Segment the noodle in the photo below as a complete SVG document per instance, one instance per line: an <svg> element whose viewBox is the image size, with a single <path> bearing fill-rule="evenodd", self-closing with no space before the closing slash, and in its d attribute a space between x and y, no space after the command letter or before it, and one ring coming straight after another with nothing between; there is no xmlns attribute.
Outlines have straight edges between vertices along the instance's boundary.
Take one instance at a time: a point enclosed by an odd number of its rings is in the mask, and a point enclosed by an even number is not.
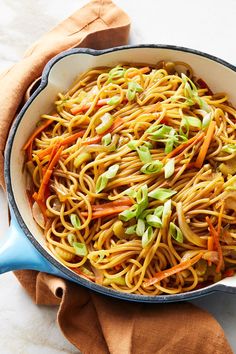
<svg viewBox="0 0 236 354"><path fill-rule="evenodd" d="M92 69L80 76L71 89L65 94L59 93L53 114L43 114L37 128L25 145L27 171L31 177L31 188L27 191L32 207L33 216L44 233L48 248L64 265L90 280L121 292L148 295L173 294L189 291L206 286L234 273L236 268L236 119L236 110L229 104L227 95L223 93L213 94L202 79L196 79L190 66L181 62L161 62L154 66L144 67L140 65L119 65L113 68L104 67Z"/></svg>

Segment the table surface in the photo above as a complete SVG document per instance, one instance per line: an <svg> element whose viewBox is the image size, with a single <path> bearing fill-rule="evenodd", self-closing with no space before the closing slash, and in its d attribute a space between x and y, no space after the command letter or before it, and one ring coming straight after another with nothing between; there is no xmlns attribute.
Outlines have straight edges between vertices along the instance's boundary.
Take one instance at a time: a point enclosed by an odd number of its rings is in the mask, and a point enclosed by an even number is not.
<svg viewBox="0 0 236 354"><path fill-rule="evenodd" d="M179 45L204 51L217 56L235 65L236 61L236 50L234 38L236 27L235 23L236 11L236 0L225 0L222 7L222 0L199 0L195 1L179 0L169 0L168 2L151 0L140 1L134 0L115 0L115 3L125 10L132 19L132 26L130 43L158 43ZM66 341L55 323L57 309L48 307L35 306L15 279L11 272L0 276L0 345L2 354L46 354L75 353L79 352L71 344ZM28 0L1 0L0 5L0 71L8 67L19 60L28 46L58 23L87 2L83 0L40 0L36 1ZM192 302L212 313L223 327L235 353L236 349L235 327L236 323L236 296L222 293L218 293ZM7 232L7 205L3 194L0 190L0 206L1 210L0 225L0 237Z"/></svg>

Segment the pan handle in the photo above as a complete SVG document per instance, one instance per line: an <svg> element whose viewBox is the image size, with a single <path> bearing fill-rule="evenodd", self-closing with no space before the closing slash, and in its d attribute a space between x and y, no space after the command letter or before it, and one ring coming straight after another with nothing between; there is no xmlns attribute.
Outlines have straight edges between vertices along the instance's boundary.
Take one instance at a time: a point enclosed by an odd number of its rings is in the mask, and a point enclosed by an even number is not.
<svg viewBox="0 0 236 354"><path fill-rule="evenodd" d="M10 271L24 269L28 269L35 270L57 275L62 277L62 273L55 267L44 257L40 254L28 239L23 232L14 217L12 217L10 226L5 236L0 239L0 274Z"/></svg>

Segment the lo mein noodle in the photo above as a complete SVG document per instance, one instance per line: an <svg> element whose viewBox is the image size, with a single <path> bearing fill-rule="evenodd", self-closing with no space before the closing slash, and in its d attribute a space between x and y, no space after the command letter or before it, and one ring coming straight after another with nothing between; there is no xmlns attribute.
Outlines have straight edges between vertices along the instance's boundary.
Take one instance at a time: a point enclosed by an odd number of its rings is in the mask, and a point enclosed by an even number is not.
<svg viewBox="0 0 236 354"><path fill-rule="evenodd" d="M59 93L52 113L42 115L37 127L23 148L26 154L26 165L30 182L27 192L32 208L33 217L43 231L48 247L59 261L75 272L99 284L122 292L148 295L175 294L200 288L234 274L236 266L236 111L228 101L227 93L214 94L203 80L195 77L192 68L185 63L160 62L156 66L130 65L122 64L112 68L105 67L92 69L81 75L70 90L66 93Z"/></svg>

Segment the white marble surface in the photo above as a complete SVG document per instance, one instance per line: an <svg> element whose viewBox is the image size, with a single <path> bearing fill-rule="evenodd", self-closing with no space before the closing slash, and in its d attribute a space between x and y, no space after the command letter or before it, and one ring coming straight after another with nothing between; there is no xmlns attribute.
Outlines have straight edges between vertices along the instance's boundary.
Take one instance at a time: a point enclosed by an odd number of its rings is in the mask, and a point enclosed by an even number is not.
<svg viewBox="0 0 236 354"><path fill-rule="evenodd" d="M199 0L195 1L179 0L158 1L154 0L139 1L135 0L115 0L116 4L125 9L132 19L131 43L160 43L180 45L201 50L218 56L236 65L236 50L234 37L236 30L236 0ZM57 309L35 306L15 280L13 274L9 273L0 276L0 354L46 354L77 353L78 351L63 338L55 322ZM27 47L42 34L47 31L79 7L85 4L86 0L20 0L0 0L0 71L19 60ZM236 323L236 295L216 294L194 301L195 303L211 312L223 327L235 353L236 349L235 327ZM0 190L0 238L7 231L7 207L2 193Z"/></svg>

